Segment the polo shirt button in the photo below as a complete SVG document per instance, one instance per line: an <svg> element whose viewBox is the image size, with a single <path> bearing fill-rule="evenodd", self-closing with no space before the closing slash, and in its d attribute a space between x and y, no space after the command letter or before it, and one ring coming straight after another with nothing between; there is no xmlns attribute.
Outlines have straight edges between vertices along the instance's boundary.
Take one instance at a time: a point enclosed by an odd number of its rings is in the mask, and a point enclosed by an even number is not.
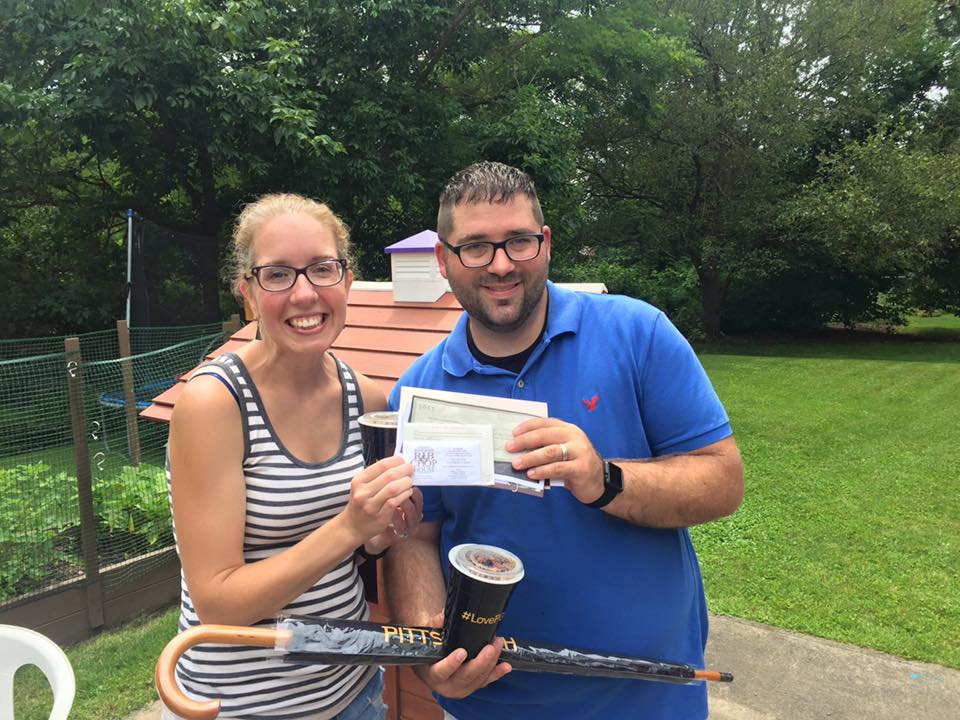
<svg viewBox="0 0 960 720"><path fill-rule="evenodd" d="M517 381L517 386L518 388L523 389L525 384L523 379L521 379Z"/></svg>

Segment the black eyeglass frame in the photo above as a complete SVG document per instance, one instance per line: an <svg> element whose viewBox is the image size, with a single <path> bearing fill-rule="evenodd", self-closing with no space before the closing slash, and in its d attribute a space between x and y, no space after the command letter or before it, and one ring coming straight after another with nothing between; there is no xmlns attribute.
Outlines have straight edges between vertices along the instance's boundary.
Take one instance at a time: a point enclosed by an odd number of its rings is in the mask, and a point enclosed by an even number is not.
<svg viewBox="0 0 960 720"><path fill-rule="evenodd" d="M442 245L454 253L465 268L472 269L478 269L486 267L493 263L498 250L502 249L510 261L516 263L528 262L539 257L545 237L545 233L522 233L507 238L500 242L478 241L469 241L460 246L453 246L444 239L438 238ZM534 237L538 239L537 252L530 257L521 260L513 258L507 248L509 242L516 238ZM461 250L466 246L487 245L492 247L493 251L489 261L481 265L467 265L461 255Z"/></svg>
<svg viewBox="0 0 960 720"><path fill-rule="evenodd" d="M287 265L277 264L270 264L251 267L246 279L255 278L259 286L266 292L285 292L294 287L299 276L304 275L309 283L315 287L333 287L344 281L348 267L348 260L341 258L333 258L326 260L321 260L299 268ZM293 279L288 287L281 289L273 289L264 287L260 277L260 272L267 268L281 268L294 271ZM329 264L334 263L340 267L339 277L336 281L325 285L320 285L314 282L307 273L309 269L321 264Z"/></svg>

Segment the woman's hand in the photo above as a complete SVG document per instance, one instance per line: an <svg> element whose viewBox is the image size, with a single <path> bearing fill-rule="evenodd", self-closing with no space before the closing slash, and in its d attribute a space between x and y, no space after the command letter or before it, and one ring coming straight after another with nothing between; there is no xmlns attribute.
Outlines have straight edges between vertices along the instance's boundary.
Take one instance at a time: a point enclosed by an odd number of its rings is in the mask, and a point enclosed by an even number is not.
<svg viewBox="0 0 960 720"><path fill-rule="evenodd" d="M399 506L395 512L394 518L389 527L381 533L365 541L365 549L371 554L379 554L399 540L415 533L422 519L423 496L419 488L414 487L412 495Z"/></svg>
<svg viewBox="0 0 960 720"><path fill-rule="evenodd" d="M397 455L379 461L358 473L351 482L350 498L342 514L343 520L355 535L359 543L365 542L368 552L375 553L380 552L391 544L394 540L387 540L386 535L394 535L394 528L400 533L409 532L408 525L415 528L418 523L422 506L422 496L412 483L413 467Z"/></svg>

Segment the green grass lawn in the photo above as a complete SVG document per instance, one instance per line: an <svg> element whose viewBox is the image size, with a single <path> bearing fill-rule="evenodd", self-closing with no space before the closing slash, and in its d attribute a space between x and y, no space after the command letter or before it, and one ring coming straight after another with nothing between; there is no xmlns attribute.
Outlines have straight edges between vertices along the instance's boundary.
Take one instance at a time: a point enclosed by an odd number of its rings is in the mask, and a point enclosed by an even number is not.
<svg viewBox="0 0 960 720"><path fill-rule="evenodd" d="M893 335L863 336L840 332L814 340L760 343L749 341L712 345L700 355L729 412L746 465L746 500L735 516L693 529L711 610L912 658L960 668L960 490L960 342L933 342ZM78 676L76 720L118 719L155 699L151 677L158 653L176 630L174 611L68 650ZM19 697L34 704L46 686L33 677L34 684L18 690ZM40 708L23 712L26 719L47 717Z"/></svg>
<svg viewBox="0 0 960 720"><path fill-rule="evenodd" d="M120 720L156 700L153 678L155 663L162 649L176 632L179 609L138 619L117 630L107 632L66 650L76 675L77 691L70 720ZM25 667L17 672L15 683L15 717L19 720L46 720L52 705L52 695L45 677L35 667Z"/></svg>
<svg viewBox="0 0 960 720"><path fill-rule="evenodd" d="M700 356L729 412L746 465L746 500L734 517L694 529L711 610L921 660L960 667L960 493L960 343L923 342L892 338L847 341L839 339L782 344L714 346Z"/></svg>
<svg viewBox="0 0 960 720"><path fill-rule="evenodd" d="M918 336L928 339L953 339L960 340L960 316L952 315L940 315L938 316L912 316L908 318L908 323L906 327L899 329L899 333Z"/></svg>

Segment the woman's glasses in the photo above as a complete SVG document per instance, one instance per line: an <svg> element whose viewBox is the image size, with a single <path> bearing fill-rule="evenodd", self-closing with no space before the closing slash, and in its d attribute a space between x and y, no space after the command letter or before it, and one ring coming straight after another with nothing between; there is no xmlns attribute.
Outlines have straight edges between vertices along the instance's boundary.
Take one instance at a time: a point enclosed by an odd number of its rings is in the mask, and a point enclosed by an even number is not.
<svg viewBox="0 0 960 720"><path fill-rule="evenodd" d="M317 287L327 287L336 285L343 280L346 270L347 260L338 258L316 262L304 267L299 268L283 265L264 265L251 267L249 277L253 275L263 290L270 292L282 292L293 287L298 276L303 274L311 284Z"/></svg>

